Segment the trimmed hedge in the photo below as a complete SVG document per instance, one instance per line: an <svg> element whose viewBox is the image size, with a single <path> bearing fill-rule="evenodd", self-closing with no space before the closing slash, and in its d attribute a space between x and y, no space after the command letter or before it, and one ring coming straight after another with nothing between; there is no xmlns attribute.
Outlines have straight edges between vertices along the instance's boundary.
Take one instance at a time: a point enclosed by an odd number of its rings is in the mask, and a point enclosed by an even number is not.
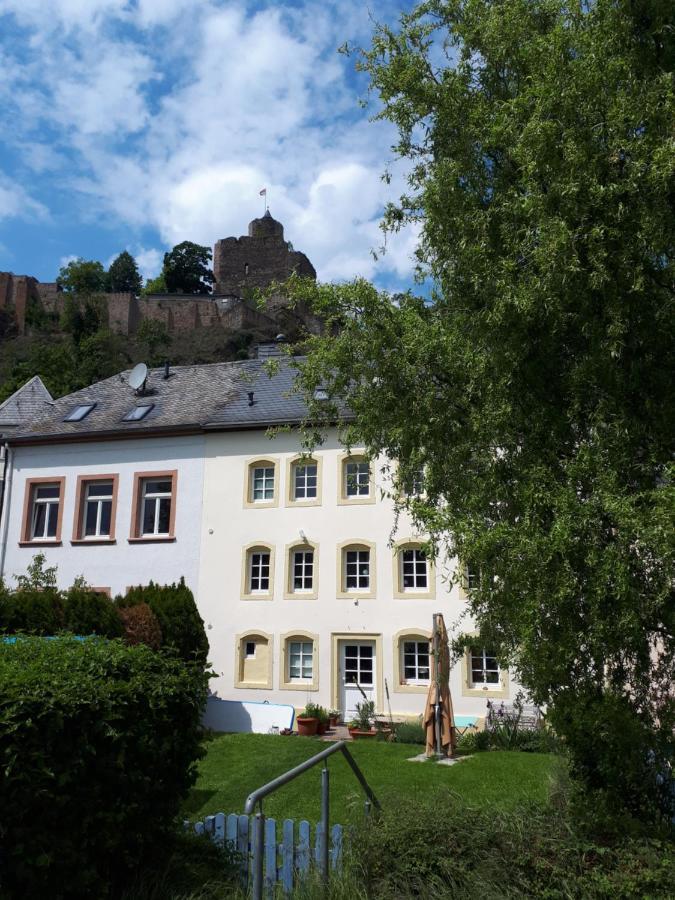
<svg viewBox="0 0 675 900"><path fill-rule="evenodd" d="M116 608L107 596L84 588L72 587L63 596L63 627L66 631L80 635L88 635L95 634L113 638L122 636L124 632L122 624Z"/></svg>
<svg viewBox="0 0 675 900"><path fill-rule="evenodd" d="M116 598L117 605L121 608L131 607L141 603L147 603L157 618L161 629L164 648L171 648L184 660L205 665L209 647L202 619L198 610L192 593L182 577L178 584L160 585L151 582L146 586L132 587L125 596Z"/></svg>
<svg viewBox="0 0 675 900"><path fill-rule="evenodd" d="M159 848L180 809L180 804L195 780L195 761L200 757L201 715L206 701L208 677L199 666L186 666L181 660L155 652L144 646L129 647L116 640L61 638L20 637L13 643L0 643L0 825L0 896L11 898L32 896L67 897L110 897L147 854Z"/></svg>
<svg viewBox="0 0 675 900"><path fill-rule="evenodd" d="M54 634L63 629L63 601L60 593L53 589L44 590L34 589L26 589L10 591L0 584L0 631L11 634L22 632L33 634Z"/></svg>

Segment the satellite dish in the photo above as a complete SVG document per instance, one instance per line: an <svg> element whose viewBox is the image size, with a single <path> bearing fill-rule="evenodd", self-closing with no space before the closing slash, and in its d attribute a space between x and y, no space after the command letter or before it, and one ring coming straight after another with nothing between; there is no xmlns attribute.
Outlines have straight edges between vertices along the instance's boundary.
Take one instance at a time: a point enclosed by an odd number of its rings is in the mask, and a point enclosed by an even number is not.
<svg viewBox="0 0 675 900"><path fill-rule="evenodd" d="M128 384L136 391L143 388L147 379L148 371L146 364L142 363L138 363L131 372L128 379Z"/></svg>

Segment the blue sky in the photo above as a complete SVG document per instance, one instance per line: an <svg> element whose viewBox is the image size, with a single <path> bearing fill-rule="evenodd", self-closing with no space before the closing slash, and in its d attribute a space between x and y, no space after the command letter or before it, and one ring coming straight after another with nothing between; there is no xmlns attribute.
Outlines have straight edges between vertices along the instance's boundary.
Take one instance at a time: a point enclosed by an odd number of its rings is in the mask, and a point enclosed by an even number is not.
<svg viewBox="0 0 675 900"><path fill-rule="evenodd" d="M271 212L285 224L287 239L309 256L324 281L363 275L393 289L410 283L415 234L410 230L389 240L389 251L375 263L370 252L382 244L378 223L384 203L402 188L402 170L389 188L380 181L394 137L391 125L367 121L375 110L358 107L367 83L335 49L346 41L367 46L374 18L391 20L412 2L377 0L368 7L352 0L259 3L195 0L0 0L0 269L53 281L62 263L76 255L108 262L124 248L135 254L146 278L158 274L164 250L185 239L212 245L218 238L245 233L248 221L263 211L259 190L266 185Z"/></svg>

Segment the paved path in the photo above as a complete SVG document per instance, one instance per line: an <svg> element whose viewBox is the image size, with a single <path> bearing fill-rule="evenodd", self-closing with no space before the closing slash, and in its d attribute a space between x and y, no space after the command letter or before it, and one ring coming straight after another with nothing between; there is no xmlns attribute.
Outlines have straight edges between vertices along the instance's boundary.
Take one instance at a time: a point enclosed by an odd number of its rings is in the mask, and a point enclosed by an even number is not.
<svg viewBox="0 0 675 900"><path fill-rule="evenodd" d="M346 725L338 725L328 730L326 734L321 737L322 741L332 742L341 740L350 741L352 740Z"/></svg>

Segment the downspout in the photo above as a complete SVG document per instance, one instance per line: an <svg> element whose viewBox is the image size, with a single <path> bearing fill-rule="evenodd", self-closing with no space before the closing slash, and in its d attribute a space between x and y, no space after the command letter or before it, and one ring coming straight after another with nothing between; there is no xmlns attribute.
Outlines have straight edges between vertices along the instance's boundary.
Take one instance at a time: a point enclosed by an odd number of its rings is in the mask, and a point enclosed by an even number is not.
<svg viewBox="0 0 675 900"><path fill-rule="evenodd" d="M10 464L10 458L12 451L8 443L4 443L4 462L3 471L2 490L0 494L0 525L2 528L2 540L0 543L0 582L3 579L9 520L9 497L10 497L13 468ZM5 511L5 497L7 497L7 508Z"/></svg>

